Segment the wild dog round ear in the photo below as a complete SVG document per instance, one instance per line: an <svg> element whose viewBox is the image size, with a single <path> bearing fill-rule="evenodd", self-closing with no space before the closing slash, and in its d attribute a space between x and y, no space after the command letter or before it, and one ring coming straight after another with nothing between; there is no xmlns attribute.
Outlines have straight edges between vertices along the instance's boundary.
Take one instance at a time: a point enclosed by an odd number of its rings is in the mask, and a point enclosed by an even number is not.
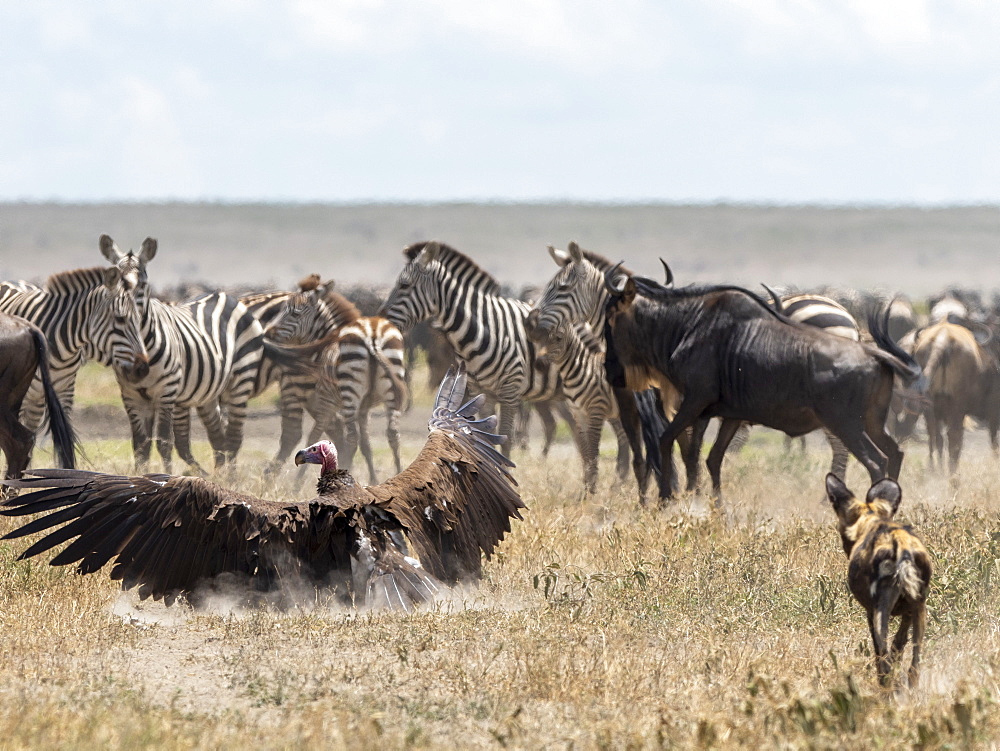
<svg viewBox="0 0 1000 751"><path fill-rule="evenodd" d="M896 512L901 502L901 489L899 485L895 480L888 478L884 478L871 486L866 496L866 501L870 503L875 500L882 500L889 503L893 513Z"/></svg>
<svg viewBox="0 0 1000 751"><path fill-rule="evenodd" d="M833 506L835 510L854 497L852 493L838 476L832 473L827 473L825 482L827 497Z"/></svg>

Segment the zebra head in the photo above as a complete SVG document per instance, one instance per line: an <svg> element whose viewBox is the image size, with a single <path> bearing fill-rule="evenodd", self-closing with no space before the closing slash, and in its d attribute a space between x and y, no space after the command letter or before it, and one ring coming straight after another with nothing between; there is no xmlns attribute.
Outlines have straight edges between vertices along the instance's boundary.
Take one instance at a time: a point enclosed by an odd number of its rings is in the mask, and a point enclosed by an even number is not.
<svg viewBox="0 0 1000 751"><path fill-rule="evenodd" d="M318 298L317 289L303 292L296 292L287 297L278 314L265 332L265 337L278 342L293 342L300 343L316 338L310 334L318 328L320 313L320 308L323 304L322 300Z"/></svg>
<svg viewBox="0 0 1000 751"><path fill-rule="evenodd" d="M434 241L407 246L403 251L408 260L382 307L377 314L387 319L402 331L407 332L418 323L433 317L441 311L442 281L443 271L439 259L441 252L441 244Z"/></svg>
<svg viewBox="0 0 1000 751"><path fill-rule="evenodd" d="M130 251L124 254L107 234L100 237L100 251L114 266L105 271L104 286L94 291L97 298L90 317L90 341L97 359L111 366L129 382L139 382L149 374L149 361L142 333L142 322L148 308L149 290L146 265L156 254L157 242L153 237L144 239L139 254Z"/></svg>
<svg viewBox="0 0 1000 751"><path fill-rule="evenodd" d="M570 242L566 251L547 246L549 253L560 269L547 285L535 305L538 314L535 327L535 336L539 342L543 342L560 328L577 323L588 323L598 331L602 326L601 320L607 297L604 284L602 267L606 261L595 254L586 253L574 242ZM603 263L595 265L595 259Z"/></svg>
<svg viewBox="0 0 1000 751"><path fill-rule="evenodd" d="M116 267L105 269L105 283L90 294L90 313L87 319L89 350L92 356L104 364L113 367L118 375L133 383L143 380L149 373L149 361L142 334L141 324L142 319L135 297L135 290Z"/></svg>

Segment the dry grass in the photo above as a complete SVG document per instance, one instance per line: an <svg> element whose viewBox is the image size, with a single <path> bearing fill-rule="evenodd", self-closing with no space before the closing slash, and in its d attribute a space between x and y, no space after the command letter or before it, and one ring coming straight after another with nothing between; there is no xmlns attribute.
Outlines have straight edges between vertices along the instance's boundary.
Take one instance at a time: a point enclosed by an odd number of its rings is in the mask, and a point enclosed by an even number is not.
<svg viewBox="0 0 1000 751"><path fill-rule="evenodd" d="M776 746L830 748L981 746L1000 743L1000 638L997 627L1000 537L994 489L1000 486L1000 467L978 440L971 446L958 490L923 469L923 447L913 447L904 468L904 515L926 539L936 563L922 686L913 692L885 696L876 686L864 616L844 588L846 565L829 510L820 502L828 450L817 441L803 457L766 431L757 431L745 451L728 460L726 513L710 516L700 496L665 510L637 508L631 481L619 490L609 477L614 457L603 456L601 494L581 502L578 461L564 444L548 462L520 454L517 474L530 510L488 566L484 584L416 615L338 610L318 595L294 611L209 612L137 602L101 576L82 577L39 561L14 561L25 541L0 544L0 621L4 635L0 665L0 747L320 747L619 748ZM290 487L269 488L259 476L259 459L272 450L273 431L246 451L242 475L227 480L253 492L292 496ZM124 441L88 442L90 460L101 469L128 470L128 450ZM848 483L857 490L866 484L854 465Z"/></svg>

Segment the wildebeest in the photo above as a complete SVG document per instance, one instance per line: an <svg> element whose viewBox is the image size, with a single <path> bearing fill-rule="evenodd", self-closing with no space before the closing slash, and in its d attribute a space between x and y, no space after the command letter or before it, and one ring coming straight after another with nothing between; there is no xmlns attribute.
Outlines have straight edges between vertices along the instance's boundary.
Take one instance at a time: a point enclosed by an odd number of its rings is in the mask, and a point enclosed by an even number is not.
<svg viewBox="0 0 1000 751"><path fill-rule="evenodd" d="M38 327L19 317L0 312L0 447L7 460L5 479L18 479L28 465L34 442L34 433L19 422L19 415L23 402L37 370L42 382L50 429L57 460L63 468L74 468L74 434L68 418L62 407L52 383L49 371L45 336Z"/></svg>
<svg viewBox="0 0 1000 751"><path fill-rule="evenodd" d="M923 411L928 430L930 461L933 466L936 454L943 467L944 439L942 435L942 427L947 433L950 474L956 471L963 443L965 417L972 416L986 424L994 451L998 450L998 431L1000 427L1000 366L992 354L980 345L972 331L965 327L945 320L919 331L914 339L914 357L923 370L926 385Z"/></svg>
<svg viewBox="0 0 1000 751"><path fill-rule="evenodd" d="M888 684L893 662L899 658L913 629L913 647L908 679L910 687L918 684L921 650L926 621L926 601L931 574L931 563L926 548L910 528L892 520L901 502L901 489L892 479L883 479L870 488L864 501L857 499L840 479L831 473L826 478L827 495L838 518L838 528L845 553L849 557L848 585L853 595L866 610L876 658L877 675L882 686ZM888 642L889 618L899 616L900 624L890 648Z"/></svg>
<svg viewBox="0 0 1000 751"><path fill-rule="evenodd" d="M921 375L919 365L887 336L884 319L873 316L868 323L877 346L851 341L787 319L769 308L760 297L744 289L730 286L696 286L674 289L642 277L617 276L612 269L604 276L610 295L607 310L609 342L624 370L628 387L638 391L649 386L676 388L683 398L661 439L661 498L671 497L670 456L678 433L701 418L718 416L725 418L707 462L716 496L720 493L720 469L725 450L742 421L762 424L796 436L824 427L837 436L868 470L873 483L886 476L897 477L904 454L884 429L896 374L907 384Z"/></svg>

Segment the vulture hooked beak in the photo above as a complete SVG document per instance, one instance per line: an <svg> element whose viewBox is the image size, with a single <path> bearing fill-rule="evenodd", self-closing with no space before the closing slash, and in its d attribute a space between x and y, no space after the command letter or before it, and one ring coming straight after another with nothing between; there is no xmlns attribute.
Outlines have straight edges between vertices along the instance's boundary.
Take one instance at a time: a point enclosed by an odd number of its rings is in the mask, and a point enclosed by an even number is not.
<svg viewBox="0 0 1000 751"><path fill-rule="evenodd" d="M320 464L324 472L337 469L338 456L336 447L332 442L323 440L297 452L294 458L294 462L296 466L304 464Z"/></svg>

